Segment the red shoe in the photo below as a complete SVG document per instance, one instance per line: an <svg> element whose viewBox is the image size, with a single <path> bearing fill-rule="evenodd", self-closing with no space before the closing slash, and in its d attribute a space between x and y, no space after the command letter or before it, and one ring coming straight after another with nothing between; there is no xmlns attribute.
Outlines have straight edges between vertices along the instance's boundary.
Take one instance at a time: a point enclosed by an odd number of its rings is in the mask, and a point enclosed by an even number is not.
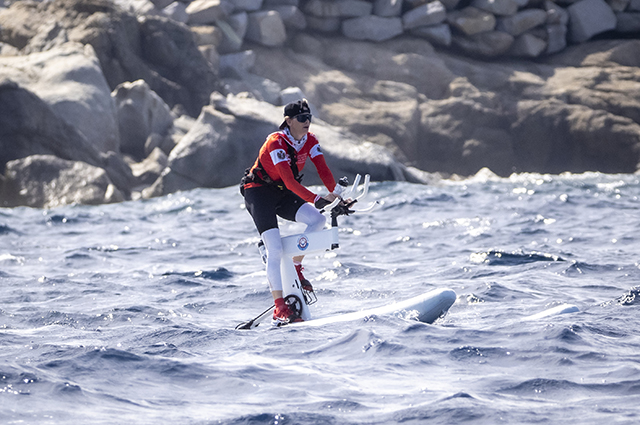
<svg viewBox="0 0 640 425"><path fill-rule="evenodd" d="M301 284L303 289L307 291L312 292L314 291L310 281L305 278L302 273L303 268L301 264L296 264L295 267L296 270Z"/></svg>
<svg viewBox="0 0 640 425"><path fill-rule="evenodd" d="M293 312L291 310L287 304L285 303L283 298L279 298L275 300L275 309L273 315L273 319L277 324L278 326L283 325L289 323L303 321L300 317Z"/></svg>

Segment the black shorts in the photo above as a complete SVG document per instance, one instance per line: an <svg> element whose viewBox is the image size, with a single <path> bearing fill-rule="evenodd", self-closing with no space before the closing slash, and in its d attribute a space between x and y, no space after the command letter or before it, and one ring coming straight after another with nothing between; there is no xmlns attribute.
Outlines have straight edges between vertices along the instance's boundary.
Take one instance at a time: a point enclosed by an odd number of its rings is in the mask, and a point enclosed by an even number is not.
<svg viewBox="0 0 640 425"><path fill-rule="evenodd" d="M251 215L258 231L261 234L267 230L274 228L278 228L277 215L289 221L295 221L295 216L298 210L305 202L302 198L287 189L281 190L275 187L267 186L262 186L244 189L245 204L248 211Z"/></svg>

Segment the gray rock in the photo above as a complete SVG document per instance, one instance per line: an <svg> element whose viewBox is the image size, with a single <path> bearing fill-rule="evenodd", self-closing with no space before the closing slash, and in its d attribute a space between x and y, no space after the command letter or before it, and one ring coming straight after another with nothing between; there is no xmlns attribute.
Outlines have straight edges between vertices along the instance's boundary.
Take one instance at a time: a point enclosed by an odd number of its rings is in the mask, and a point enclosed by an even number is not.
<svg viewBox="0 0 640 425"><path fill-rule="evenodd" d="M616 17L611 8L604 0L581 0L571 5L567 9L570 15L569 34L569 39L577 44L588 40L596 35L616 28L617 21Z"/></svg>
<svg viewBox="0 0 640 425"><path fill-rule="evenodd" d="M537 37L530 33L526 33L517 37L514 42L509 53L513 56L534 58L540 56L547 48L547 42L543 39Z"/></svg>
<svg viewBox="0 0 640 425"><path fill-rule="evenodd" d="M434 44L445 46L450 46L452 41L452 36L449 24L439 24L441 25L419 27L411 30L411 33L414 35L425 38L429 41Z"/></svg>
<svg viewBox="0 0 640 425"><path fill-rule="evenodd" d="M495 15L470 6L461 10L457 10L449 13L447 17L447 22L452 26L469 36L485 32L493 31L496 25L496 20Z"/></svg>
<svg viewBox="0 0 640 425"><path fill-rule="evenodd" d="M214 45L206 45L202 46L197 47L205 59L209 62L214 69L219 69L219 65L220 57L216 48Z"/></svg>
<svg viewBox="0 0 640 425"><path fill-rule="evenodd" d="M337 32L341 30L341 18L321 18L307 15L306 17L307 25L309 29L326 33L330 33Z"/></svg>
<svg viewBox="0 0 640 425"><path fill-rule="evenodd" d="M236 79L228 78L224 80L226 93L250 98L269 103L273 105L279 104L281 100L280 94L282 87L277 83L269 79L250 73L244 73L241 79Z"/></svg>
<svg viewBox="0 0 640 425"><path fill-rule="evenodd" d="M120 143L115 107L110 95L110 91L93 48L76 43L67 43L59 47L25 56L0 57L0 78L9 78L32 91L51 106L61 120L66 121L80 131L96 149L103 152L112 151L119 151Z"/></svg>
<svg viewBox="0 0 640 425"><path fill-rule="evenodd" d="M614 12L622 12L626 10L629 5L630 1L631 0L606 0L609 5Z"/></svg>
<svg viewBox="0 0 640 425"><path fill-rule="evenodd" d="M300 100L306 98L306 96L299 87L288 87L280 92L281 100L280 104L283 105ZM317 117L317 112L313 104L309 104L310 108L313 115Z"/></svg>
<svg viewBox="0 0 640 425"><path fill-rule="evenodd" d="M161 13L159 8L157 8L153 2L149 0L114 0L114 3L123 9L137 16L147 16L158 15Z"/></svg>
<svg viewBox="0 0 640 425"><path fill-rule="evenodd" d="M304 30L307 26L307 22L304 14L300 10L297 6L289 5L284 5L280 6L274 6L269 10L274 10L279 13L285 26L294 30Z"/></svg>
<svg viewBox="0 0 640 425"><path fill-rule="evenodd" d="M105 170L83 162L64 160L51 155L34 155L28 157L11 161L6 164L5 179L2 200L5 207L26 206L34 208L53 208L65 205L76 204L96 205L123 201L124 197L110 180Z"/></svg>
<svg viewBox="0 0 640 425"><path fill-rule="evenodd" d="M246 38L266 46L275 47L283 45L287 38L285 26L278 12L274 11L261 11L248 14L248 24Z"/></svg>
<svg viewBox="0 0 640 425"><path fill-rule="evenodd" d="M218 51L222 54L236 52L240 50L244 39L246 35L249 22L248 14L245 12L241 12L231 16L227 19L218 21L217 26L221 31L223 35L222 40L218 47Z"/></svg>
<svg viewBox="0 0 640 425"><path fill-rule="evenodd" d="M630 0L627 10L631 12L640 11L640 0Z"/></svg>
<svg viewBox="0 0 640 425"><path fill-rule="evenodd" d="M415 144L413 158L417 159L415 166L424 170L470 175L474 174L484 166L503 176L510 176L517 161L513 149L514 138L505 129L509 128L510 118L497 105L489 93L480 93L471 96L463 91L446 99L421 104L421 123L419 129L421 136L420 142ZM477 88L470 86L468 82L457 81L456 84L469 86L465 89L477 93Z"/></svg>
<svg viewBox="0 0 640 425"><path fill-rule="evenodd" d="M421 6L420 6L405 13L402 17L402 23L405 30L409 30L415 28L423 26L431 26L439 24L445 21L447 17L447 13L444 5L440 1L436 0Z"/></svg>
<svg viewBox="0 0 640 425"><path fill-rule="evenodd" d="M402 10L403 2L402 0L375 0L373 8L373 14L383 17L395 17L400 16Z"/></svg>
<svg viewBox="0 0 640 425"><path fill-rule="evenodd" d="M457 7L460 2L460 0L440 0L443 4L447 10L447 11L451 11L457 8Z"/></svg>
<svg viewBox="0 0 640 425"><path fill-rule="evenodd" d="M489 58L501 56L508 52L514 41L514 37L506 32L498 31L492 31L479 33L469 37L457 36L453 36L453 44L459 47L467 53L476 56L481 56Z"/></svg>
<svg viewBox="0 0 640 425"><path fill-rule="evenodd" d="M260 10L263 4L263 0L233 0L233 4L235 8L235 11L244 11L251 12Z"/></svg>
<svg viewBox="0 0 640 425"><path fill-rule="evenodd" d="M302 10L307 14L322 18L337 18L360 17L372 14L373 4L367 1L359 0L344 0L338 1L316 0L310 0Z"/></svg>
<svg viewBox="0 0 640 425"><path fill-rule="evenodd" d="M255 63L255 56L254 52L250 50L247 50L242 52L223 55L220 56L220 71L222 75L226 75L241 76L249 72Z"/></svg>
<svg viewBox="0 0 640 425"><path fill-rule="evenodd" d="M125 161L122 154L111 151L104 153L99 153L102 161L99 166L105 170L110 179L120 191L126 199L129 199L132 187L136 183L129 165Z"/></svg>
<svg viewBox="0 0 640 425"><path fill-rule="evenodd" d="M284 6L291 6L300 7L300 1L298 0L263 0L263 7L264 9L268 9L274 7L286 5Z"/></svg>
<svg viewBox="0 0 640 425"><path fill-rule="evenodd" d="M623 33L635 33L640 32L640 12L631 13L633 12L620 12L616 14L617 22L616 31Z"/></svg>
<svg viewBox="0 0 640 425"><path fill-rule="evenodd" d="M12 81L5 80L0 82L0 138L0 167L12 160L38 154L45 155L54 155L61 158L74 161L80 161L97 166L103 165L99 153L75 127L60 119L50 106L34 94Z"/></svg>
<svg viewBox="0 0 640 425"><path fill-rule="evenodd" d="M0 57L3 56L16 56L20 54L20 51L16 48L8 44L0 42Z"/></svg>
<svg viewBox="0 0 640 425"><path fill-rule="evenodd" d="M534 28L543 24L547 21L547 12L541 9L528 9L519 12L511 16L499 19L496 28L497 30L506 32L516 37Z"/></svg>
<svg viewBox="0 0 640 425"><path fill-rule="evenodd" d="M147 83L142 80L131 83L124 83L118 86L112 94L116 106L121 139L121 151L139 160L145 157L145 143L149 135L153 133L165 136L172 125L175 118L170 109L158 95L150 89Z"/></svg>
<svg viewBox="0 0 640 425"><path fill-rule="evenodd" d="M209 25L204 25L202 26L194 26L190 27L191 30L194 36L195 41L198 46L202 46L211 45L217 47L221 45L224 35L221 29L215 26Z"/></svg>
<svg viewBox="0 0 640 425"><path fill-rule="evenodd" d="M568 105L556 99L547 100L524 100L517 103L518 120L512 125L512 132L519 145L518 154L522 164L521 170L555 174L568 171L577 173L595 170L610 173L631 173L635 171L638 163L638 134L640 134L640 125L630 119L614 115L602 110L596 110L577 104Z"/></svg>
<svg viewBox="0 0 640 425"><path fill-rule="evenodd" d="M162 13L167 17L175 21L183 23L188 23L189 16L186 10L187 7L186 4L179 1L174 1L162 9Z"/></svg>
<svg viewBox="0 0 640 425"><path fill-rule="evenodd" d="M190 25L195 24L212 24L219 20L226 18L233 11L233 5L226 0L196 0L188 4L186 12L189 16L188 22Z"/></svg>
<svg viewBox="0 0 640 425"><path fill-rule="evenodd" d="M348 38L359 40L369 40L379 42L391 39L403 33L403 27L402 20L398 17L393 17L387 18L374 15L371 15L362 17L344 20L342 23L342 33Z"/></svg>
<svg viewBox="0 0 640 425"><path fill-rule="evenodd" d="M515 14L518 10L519 6L518 2L515 0L473 0L470 5L472 6L490 13L497 15L506 16Z"/></svg>
<svg viewBox="0 0 640 425"><path fill-rule="evenodd" d="M138 186L148 186L154 183L160 176L168 164L168 157L159 147L155 147L152 151L142 162L132 164L131 168L133 175L136 179Z"/></svg>
<svg viewBox="0 0 640 425"><path fill-rule="evenodd" d="M165 8L174 2L173 0L151 0L155 7L159 9L163 9Z"/></svg>
<svg viewBox="0 0 640 425"><path fill-rule="evenodd" d="M546 53L551 54L559 52L565 49L567 45L566 37L567 33L567 26L560 24L555 24L553 25L548 25L546 28L548 36L547 41L548 44Z"/></svg>
<svg viewBox="0 0 640 425"><path fill-rule="evenodd" d="M545 0L544 4L544 8L547 12L547 24L552 25L559 24L565 26L569 23L569 15L567 11L563 8L559 6L554 2L550 0Z"/></svg>

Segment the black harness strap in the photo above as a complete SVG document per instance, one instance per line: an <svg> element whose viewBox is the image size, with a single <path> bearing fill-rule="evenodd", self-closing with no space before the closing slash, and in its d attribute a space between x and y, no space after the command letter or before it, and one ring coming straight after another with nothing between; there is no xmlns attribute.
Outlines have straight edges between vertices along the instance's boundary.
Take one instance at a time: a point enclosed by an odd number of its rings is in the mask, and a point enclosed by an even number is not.
<svg viewBox="0 0 640 425"><path fill-rule="evenodd" d="M248 168L245 171L244 177L242 178L240 190L243 194L244 185L250 183L256 183L275 187L281 190L287 188L281 183L277 183L271 179L264 169L260 161L258 160L257 166ZM297 152L294 147L285 141L287 148L287 152L290 159L290 165L294 179L300 183L304 174L299 174L297 163Z"/></svg>

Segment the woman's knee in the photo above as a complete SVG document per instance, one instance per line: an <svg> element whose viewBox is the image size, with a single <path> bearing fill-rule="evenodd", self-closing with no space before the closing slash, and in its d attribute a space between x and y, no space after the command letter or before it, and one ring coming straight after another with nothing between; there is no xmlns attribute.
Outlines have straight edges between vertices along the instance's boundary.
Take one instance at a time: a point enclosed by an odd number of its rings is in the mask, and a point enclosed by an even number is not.
<svg viewBox="0 0 640 425"><path fill-rule="evenodd" d="M303 204L300 208L296 214L296 222L300 222L306 224L307 226L306 232L310 232L319 231L323 229L326 222L325 217L314 207L309 204Z"/></svg>
<svg viewBox="0 0 640 425"><path fill-rule="evenodd" d="M279 229L278 228L274 228L266 231L261 234L261 237L265 246L267 253L267 259L268 263L277 262L279 263L283 255L283 251Z"/></svg>

